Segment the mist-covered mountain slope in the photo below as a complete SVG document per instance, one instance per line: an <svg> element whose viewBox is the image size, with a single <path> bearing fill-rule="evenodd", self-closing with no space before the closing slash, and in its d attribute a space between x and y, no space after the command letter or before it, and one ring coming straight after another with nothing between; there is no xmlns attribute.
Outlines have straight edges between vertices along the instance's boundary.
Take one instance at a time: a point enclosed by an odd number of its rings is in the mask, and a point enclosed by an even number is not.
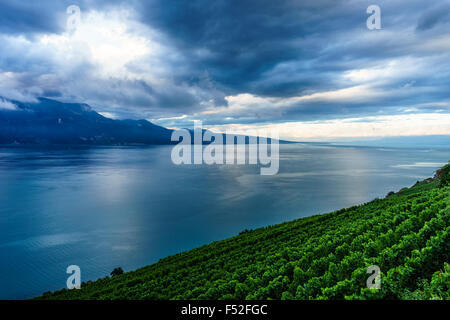
<svg viewBox="0 0 450 320"><path fill-rule="evenodd" d="M170 144L171 130L156 125L146 120L116 120L107 118L94 111L88 104L65 103L45 98L39 98L37 103L25 103L17 101L10 101L0 97L2 104L0 108L0 144L77 144L110 145L155 144Z"/></svg>
<svg viewBox="0 0 450 320"><path fill-rule="evenodd" d="M38 98L38 103L27 103L5 99L0 96L0 145L21 144L54 144L113 145L140 145L163 144L175 144L179 141L171 141L172 130L154 124L146 120L118 120L105 117L95 111L88 104L70 103L65 103L45 98ZM249 143L249 136L233 135L232 143ZM186 128L191 136L191 143L195 144L194 135L194 130ZM227 135L222 134L223 144L227 144ZM279 140L279 143L292 143L288 141ZM209 144L209 141L202 141L203 144ZM270 137L266 142L271 143ZM201 130L203 135L206 130Z"/></svg>

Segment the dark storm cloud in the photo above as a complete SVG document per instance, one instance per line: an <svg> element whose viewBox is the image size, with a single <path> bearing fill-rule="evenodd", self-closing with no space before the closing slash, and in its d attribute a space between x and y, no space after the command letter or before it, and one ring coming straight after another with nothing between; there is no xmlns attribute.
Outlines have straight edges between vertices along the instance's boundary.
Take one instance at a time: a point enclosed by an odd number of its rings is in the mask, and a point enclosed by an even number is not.
<svg viewBox="0 0 450 320"><path fill-rule="evenodd" d="M350 64L342 65L350 60L381 58L391 55L402 55L406 53L391 44L398 39L384 39L378 43L352 43L352 31L368 32L365 26L366 15L365 10L372 1L337 1L333 0L301 1L228 0L212 1L205 0L181 1L143 1L140 5L140 11L142 21L166 33L176 48L184 53L189 59L194 73L206 69L214 79L225 86L232 93L245 91L260 95L285 96L297 95L307 90L326 88L333 77L332 72L350 68ZM266 74L270 73L276 66L285 62L291 64L289 69L283 69L283 79L265 79ZM406 18L409 10L417 6L417 1L411 1L408 7L389 4L385 5ZM392 19L386 14L384 21L389 24Z"/></svg>
<svg viewBox="0 0 450 320"><path fill-rule="evenodd" d="M59 7L63 8L60 3L53 1L0 1L0 32L4 33L13 34L48 32L58 32L62 26L58 25L58 21L55 16L55 7Z"/></svg>
<svg viewBox="0 0 450 320"><path fill-rule="evenodd" d="M313 77L308 81L301 79L286 79L275 84L276 90L266 84L261 86L257 84L265 74L282 61L310 61L315 59L325 43L324 34L337 29L347 29L349 24L361 25L361 15L353 13L365 10L363 5L358 8L344 8L336 1L330 0L308 1L263 1L259 0L241 1L198 1L142 2L141 20L166 33L176 48L186 54L190 62L194 73L200 70L208 70L212 78L227 88L228 93L247 91L257 94L268 95L275 93L280 96L288 95L316 87L322 81ZM313 75L312 67L303 67L302 73Z"/></svg>
<svg viewBox="0 0 450 320"><path fill-rule="evenodd" d="M2 0L0 3L0 33L13 34L19 34L29 36L41 33L59 33L64 31L66 24L66 9L71 5L76 5L83 8L106 10L116 5L119 5L123 1L115 0L104 0L100 1L82 0L48 0L30 1Z"/></svg>
<svg viewBox="0 0 450 320"><path fill-rule="evenodd" d="M431 29L438 25L442 23L449 23L450 13L450 4L445 2L440 3L433 6L422 15L419 20L417 26L417 30L423 31L426 30Z"/></svg>

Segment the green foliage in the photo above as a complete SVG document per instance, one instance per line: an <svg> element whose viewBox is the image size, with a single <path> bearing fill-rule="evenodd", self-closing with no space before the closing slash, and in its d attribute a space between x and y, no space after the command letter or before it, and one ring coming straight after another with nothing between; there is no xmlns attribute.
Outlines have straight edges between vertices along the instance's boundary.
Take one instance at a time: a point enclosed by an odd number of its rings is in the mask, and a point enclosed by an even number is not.
<svg viewBox="0 0 450 320"><path fill-rule="evenodd" d="M434 273L430 281L423 279L419 281L419 288L413 292L406 292L403 297L404 299L415 300L450 300L450 266L448 263L444 263L443 270L440 270Z"/></svg>
<svg viewBox="0 0 450 320"><path fill-rule="evenodd" d="M112 276L116 276L120 275L124 273L123 269L120 267L116 268L109 274Z"/></svg>
<svg viewBox="0 0 450 320"><path fill-rule="evenodd" d="M442 187L450 185L450 164L448 164L442 168L439 173L440 177L440 187Z"/></svg>
<svg viewBox="0 0 450 320"><path fill-rule="evenodd" d="M162 259L158 263L133 271L83 284L81 290L64 290L45 294L39 298L50 299L449 299L450 275L450 225L450 186L444 184L440 189L438 180L426 180L383 199L327 214L314 216L255 230L248 230L235 237ZM381 268L381 289L367 289L367 268L372 264Z"/></svg>

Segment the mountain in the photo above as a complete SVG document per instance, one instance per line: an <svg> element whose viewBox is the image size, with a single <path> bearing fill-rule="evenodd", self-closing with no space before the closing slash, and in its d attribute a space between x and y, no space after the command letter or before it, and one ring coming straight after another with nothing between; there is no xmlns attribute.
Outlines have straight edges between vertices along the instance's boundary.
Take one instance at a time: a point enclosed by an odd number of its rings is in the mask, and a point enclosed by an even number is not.
<svg viewBox="0 0 450 320"><path fill-rule="evenodd" d="M105 117L96 112L87 104L65 103L40 97L36 103L26 103L7 100L0 97L0 144L77 144L110 145L151 144L170 144L172 130L167 129L145 120L114 120Z"/></svg>
<svg viewBox="0 0 450 320"><path fill-rule="evenodd" d="M0 144L67 144L100 145L140 145L163 144L174 144L179 142L171 142L171 135L173 131L154 124L146 120L116 120L105 117L96 112L88 104L65 103L45 98L39 98L37 103L27 103L0 98ZM245 144L249 144L249 136L233 135L235 143L239 143L238 137L244 137ZM186 129L190 132L193 144L194 130ZM223 135L223 144L226 144L226 135ZM287 141L279 140L279 143L292 143ZM267 143L271 143L270 137ZM204 145L210 142L203 142Z"/></svg>

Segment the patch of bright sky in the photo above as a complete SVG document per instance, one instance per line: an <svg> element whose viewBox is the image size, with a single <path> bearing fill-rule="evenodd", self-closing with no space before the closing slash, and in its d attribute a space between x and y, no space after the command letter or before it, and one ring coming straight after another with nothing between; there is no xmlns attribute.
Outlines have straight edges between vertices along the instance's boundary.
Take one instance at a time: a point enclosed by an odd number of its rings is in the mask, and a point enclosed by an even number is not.
<svg viewBox="0 0 450 320"><path fill-rule="evenodd" d="M422 113L419 114L375 116L334 120L318 121L292 122L287 122L270 124L226 125L211 126L206 128L216 132L232 132L238 134L253 134L257 132L263 136L278 136L282 139L297 141L326 141L353 138L372 138L400 136L409 136L446 135L450 134L450 114Z"/></svg>
<svg viewBox="0 0 450 320"><path fill-rule="evenodd" d="M81 21L74 30L59 34L46 34L41 36L40 43L43 47L51 48L55 58L61 64L73 63L77 61L89 62L95 67L96 75L105 78L111 77L118 78L143 78L152 74L143 72L135 73L128 68L129 64L137 62L143 58L149 59L160 56L163 50L162 46L151 39L157 35L144 26L131 20L131 13L124 9L106 12L89 11L82 14Z"/></svg>

